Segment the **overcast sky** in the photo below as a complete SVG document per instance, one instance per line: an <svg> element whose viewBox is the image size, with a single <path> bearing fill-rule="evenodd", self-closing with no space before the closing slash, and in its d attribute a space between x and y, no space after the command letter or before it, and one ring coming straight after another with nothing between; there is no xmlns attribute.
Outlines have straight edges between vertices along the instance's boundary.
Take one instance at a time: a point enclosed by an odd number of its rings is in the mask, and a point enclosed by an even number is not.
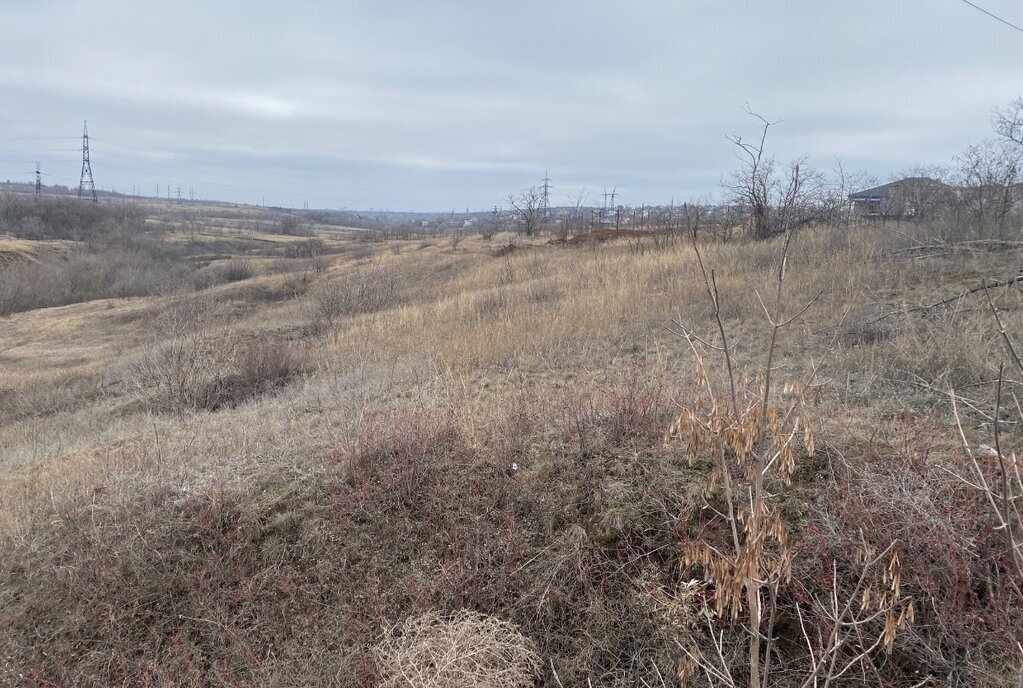
<svg viewBox="0 0 1023 688"><path fill-rule="evenodd" d="M1 0L0 10L0 178L31 180L34 159L42 161L47 183L78 184L82 119L89 121L95 182L101 187L166 194L167 185L201 197L290 206L441 210L491 207L516 190L538 183L546 168L555 186L554 203L567 203L584 187L598 203L603 187L617 187L621 203L636 204L719 196L722 176L736 164L726 133L755 133L755 123L743 111L744 103L776 121L768 147L782 160L804 155L826 170L840 157L845 167L885 179L915 164L947 163L961 149L990 135L990 111L1023 93L1023 35L956 0L696 0L609 2L598 0L489 2L482 0L269 2L221 0L164 2ZM983 7L1023 26L1023 4L1018 0L975 0Z"/></svg>

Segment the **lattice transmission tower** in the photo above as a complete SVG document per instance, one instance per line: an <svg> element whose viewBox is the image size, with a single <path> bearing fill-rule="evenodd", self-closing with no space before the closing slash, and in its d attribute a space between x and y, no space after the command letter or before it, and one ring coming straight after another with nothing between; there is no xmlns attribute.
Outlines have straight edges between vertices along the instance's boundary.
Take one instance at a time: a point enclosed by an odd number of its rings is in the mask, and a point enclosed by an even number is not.
<svg viewBox="0 0 1023 688"><path fill-rule="evenodd" d="M550 215L550 190L551 188L549 174L545 169L545 177L541 180L543 183L541 205L540 204L541 217L544 222L548 222Z"/></svg>
<svg viewBox="0 0 1023 688"><path fill-rule="evenodd" d="M91 165L87 121L83 125L82 154L82 168L78 193L78 197L83 197L87 187L93 201L98 202Z"/></svg>

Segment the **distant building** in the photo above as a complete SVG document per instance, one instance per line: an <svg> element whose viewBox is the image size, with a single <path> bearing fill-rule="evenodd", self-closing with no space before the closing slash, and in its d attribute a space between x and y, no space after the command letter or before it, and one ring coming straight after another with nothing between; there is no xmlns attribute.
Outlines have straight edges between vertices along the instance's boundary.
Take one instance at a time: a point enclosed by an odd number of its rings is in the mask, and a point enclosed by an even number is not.
<svg viewBox="0 0 1023 688"><path fill-rule="evenodd" d="M901 219L920 219L938 214L952 207L958 194L954 188L940 181L927 177L909 177L848 195L853 215L862 218Z"/></svg>

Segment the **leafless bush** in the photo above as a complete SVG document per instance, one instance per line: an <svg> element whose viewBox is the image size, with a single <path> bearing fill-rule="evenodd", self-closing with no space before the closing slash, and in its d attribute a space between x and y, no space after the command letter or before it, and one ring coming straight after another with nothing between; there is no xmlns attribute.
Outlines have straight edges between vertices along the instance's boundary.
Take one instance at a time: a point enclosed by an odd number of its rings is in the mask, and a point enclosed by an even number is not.
<svg viewBox="0 0 1023 688"><path fill-rule="evenodd" d="M306 370L308 366L308 355L294 343L272 340L258 340L240 346L235 356L235 380L243 393L235 396L251 396L256 392L285 383Z"/></svg>
<svg viewBox="0 0 1023 688"><path fill-rule="evenodd" d="M248 279L253 276L253 271L249 264L242 260L237 259L233 259L224 264L221 268L220 272L225 282L233 282Z"/></svg>
<svg viewBox="0 0 1023 688"><path fill-rule="evenodd" d="M0 273L0 316L40 308L59 306L105 298L118 298L150 295L170 292L186 282L190 268L185 261L173 259L163 260L144 251L115 249L98 253L85 251L75 252L62 258L46 257L36 262L21 262L5 267Z"/></svg>
<svg viewBox="0 0 1023 688"><path fill-rule="evenodd" d="M289 236L312 236L312 230L303 224L301 219L294 215L285 215L278 220L275 230L277 233Z"/></svg>
<svg viewBox="0 0 1023 688"><path fill-rule="evenodd" d="M225 402L227 394L224 378L235 356L237 343L232 333L217 326L212 308L204 302L195 301L175 305L156 322L154 342L135 365L135 374L132 383L136 397L147 406L161 412L174 412L217 408Z"/></svg>
<svg viewBox="0 0 1023 688"><path fill-rule="evenodd" d="M254 275L250 266L244 260L233 259L222 263L217 263L195 272L192 277L192 283L195 289L200 290L223 284L249 279Z"/></svg>
<svg viewBox="0 0 1023 688"><path fill-rule="evenodd" d="M132 383L137 399L149 408L163 412L213 410L236 405L280 387L307 370L309 356L295 344L272 340L259 340L243 343L230 331L217 326L215 314L207 304L179 304L162 316L158 324L156 341L135 365Z"/></svg>
<svg viewBox="0 0 1023 688"><path fill-rule="evenodd" d="M396 276L384 269L374 267L360 271L347 272L337 277L322 281L311 291L310 302L311 318L315 329L329 329L336 326L342 319L356 315L370 313L386 308L394 304L398 293Z"/></svg>
<svg viewBox="0 0 1023 688"><path fill-rule="evenodd" d="M46 197L42 198L17 196L13 194L4 194L0 199L0 231L31 239L60 239L90 242L103 242L108 238L126 233L137 234L144 228L145 213L140 207L128 204L116 205L84 203L75 198Z"/></svg>
<svg viewBox="0 0 1023 688"><path fill-rule="evenodd" d="M310 238L300 242L289 243L285 246L284 253L285 257L290 258L318 258L326 253L326 246L322 240L315 238Z"/></svg>
<svg viewBox="0 0 1023 688"><path fill-rule="evenodd" d="M519 632L513 624L484 614L464 610L451 615L428 613L408 620L399 626L388 629L373 653L382 677L381 688L525 688L532 685L540 665L534 644Z"/></svg>

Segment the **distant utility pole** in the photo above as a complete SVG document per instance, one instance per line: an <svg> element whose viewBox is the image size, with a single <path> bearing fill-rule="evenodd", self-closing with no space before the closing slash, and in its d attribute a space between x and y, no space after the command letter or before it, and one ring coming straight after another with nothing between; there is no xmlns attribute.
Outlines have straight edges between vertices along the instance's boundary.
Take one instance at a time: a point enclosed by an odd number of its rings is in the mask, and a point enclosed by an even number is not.
<svg viewBox="0 0 1023 688"><path fill-rule="evenodd" d="M180 185L181 184L177 185L176 190L177 201L180 203L181 199L181 189Z"/></svg>
<svg viewBox="0 0 1023 688"><path fill-rule="evenodd" d="M83 132L82 155L83 159L82 168L80 179L80 185L78 191L78 197L82 197L85 192L87 185L93 201L98 203L98 198L95 186L91 165L89 145L89 140L87 128L87 121L83 125Z"/></svg>
<svg viewBox="0 0 1023 688"><path fill-rule="evenodd" d="M35 183L35 195L40 196L42 191L41 176L40 164L37 160L36 165L35 176L36 174Z"/></svg>
<svg viewBox="0 0 1023 688"><path fill-rule="evenodd" d="M605 186L603 195L604 197L604 201L600 217L600 222L602 225L609 222L610 218L608 214L610 210L614 210L615 206L616 187L614 187L610 193L608 193ZM610 196L610 204L607 202Z"/></svg>
<svg viewBox="0 0 1023 688"><path fill-rule="evenodd" d="M189 187L189 198L190 202L194 202L195 198L194 189L194 187Z"/></svg>
<svg viewBox="0 0 1023 688"><path fill-rule="evenodd" d="M544 222L549 221L550 211L550 180L548 172L545 169L545 177L541 180L543 183L543 192L540 209L541 211L541 216Z"/></svg>

